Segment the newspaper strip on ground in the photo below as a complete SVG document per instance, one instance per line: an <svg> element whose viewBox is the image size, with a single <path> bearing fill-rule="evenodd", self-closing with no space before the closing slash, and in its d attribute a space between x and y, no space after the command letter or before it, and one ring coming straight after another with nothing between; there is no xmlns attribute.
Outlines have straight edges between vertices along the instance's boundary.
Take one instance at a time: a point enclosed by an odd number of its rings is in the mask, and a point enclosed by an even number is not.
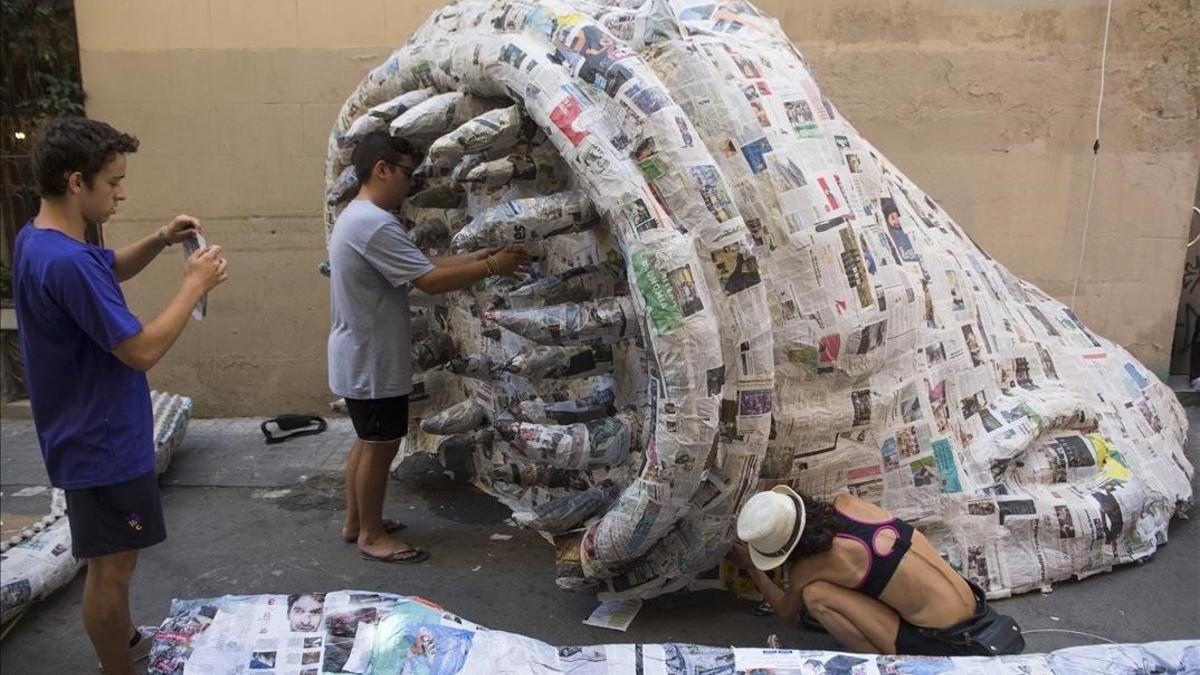
<svg viewBox="0 0 1200 675"><path fill-rule="evenodd" d="M7 623L33 602L42 599L68 583L85 564L71 555L71 536L66 515L65 493L54 488L48 514L20 533L0 543L0 623ZM155 470L160 475L165 471L185 436L193 402L187 397L152 391L151 397L154 420Z"/></svg>
<svg viewBox="0 0 1200 675"><path fill-rule="evenodd" d="M278 675L302 675L426 673L432 675L514 673L597 675L634 672L649 675L747 675L754 673L889 675L903 673L1053 674L1175 672L1193 672L1200 667L1200 640L1078 647L1043 654L997 657L930 657L890 656L811 650L751 649L673 643L655 644L609 644L555 647L525 635L487 629L456 615L423 598L364 591L341 591L328 593L234 596L195 600L174 600L155 638L146 672L156 675L174 675L270 671Z"/></svg>
<svg viewBox="0 0 1200 675"><path fill-rule="evenodd" d="M582 622L587 625L625 632L642 607L644 601L638 597L622 600L611 600L602 603Z"/></svg>
<svg viewBox="0 0 1200 675"><path fill-rule="evenodd" d="M326 169L326 227L331 227L349 190L343 177L354 136L399 97L422 98L387 124L433 154L424 164L430 185L403 209L413 223L466 211L431 241L431 254L526 242L538 261L529 279L483 281L467 293L414 300L414 324L450 339L453 350L418 374L411 406L414 423L470 398L488 412L471 418L502 433L476 438L454 425L453 448L473 453L474 481L555 541L558 585L595 590L602 599L645 597L717 582L739 506L756 490L784 484L821 498L849 491L914 523L958 570L997 598L1144 559L1166 540L1168 520L1191 505L1191 466L1182 451L1187 421L1171 391L1124 349L1089 331L1072 311L990 258L946 212L858 133L821 91L808 64L773 19L743 0L593 1L462 1L441 9L352 92L332 128ZM540 413L560 405L612 417L632 409L645 421L621 451L587 462L585 431L599 419L550 421ZM445 439L413 428L404 452L437 449ZM612 406L583 405L601 392L613 392Z"/></svg>

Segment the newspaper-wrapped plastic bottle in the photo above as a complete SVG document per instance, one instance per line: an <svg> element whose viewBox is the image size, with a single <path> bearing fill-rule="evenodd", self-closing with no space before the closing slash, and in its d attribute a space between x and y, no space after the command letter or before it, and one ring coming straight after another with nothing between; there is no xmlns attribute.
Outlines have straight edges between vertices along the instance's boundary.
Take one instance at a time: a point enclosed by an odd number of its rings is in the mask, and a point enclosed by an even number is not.
<svg viewBox="0 0 1200 675"><path fill-rule="evenodd" d="M493 480L522 487L572 488L578 490L587 489L587 483L582 472L528 462L512 462L507 464L493 467L491 474Z"/></svg>
<svg viewBox="0 0 1200 675"><path fill-rule="evenodd" d="M513 332L541 345L590 345L611 344L619 340L632 337L640 328L632 301L627 295L572 304L557 305L543 308L512 310L492 310L487 313L486 318Z"/></svg>
<svg viewBox="0 0 1200 675"><path fill-rule="evenodd" d="M552 305L581 302L606 297L628 294L628 284L625 279L624 270L617 264L606 262L595 265L575 268L560 274L545 277L519 287L509 294L508 303L515 307Z"/></svg>
<svg viewBox="0 0 1200 675"><path fill-rule="evenodd" d="M411 107L390 123L389 130L391 135L420 142L432 140L461 125L471 119L504 103L463 94L462 92L449 92L433 96L422 102Z"/></svg>
<svg viewBox="0 0 1200 675"><path fill-rule="evenodd" d="M375 131L386 131L393 120L411 108L425 101L436 93L436 89L428 88L404 93L390 100L372 107L362 116L355 120L346 134L341 137L339 144L341 148L352 149L362 137Z"/></svg>
<svg viewBox="0 0 1200 675"><path fill-rule="evenodd" d="M611 372L613 364L613 356L611 347L604 345L584 347L536 347L523 350L517 354L501 368L506 371L533 380L551 378L573 378L586 377Z"/></svg>
<svg viewBox="0 0 1200 675"><path fill-rule="evenodd" d="M452 358L441 367L449 373L472 379L483 380L490 379L497 367L486 354L471 354Z"/></svg>
<svg viewBox="0 0 1200 675"><path fill-rule="evenodd" d="M478 429L486 424L489 416L487 408L475 399L467 399L432 416L422 419L420 427L425 433L441 435L459 434Z"/></svg>
<svg viewBox="0 0 1200 675"><path fill-rule="evenodd" d="M326 193L326 203L331 206L335 205L339 205L353 198L357 193L359 186L358 180L353 166L348 166L340 173L335 181L328 189Z"/></svg>
<svg viewBox="0 0 1200 675"><path fill-rule="evenodd" d="M467 122L450 133L440 137L431 146L428 153L428 159L433 165L448 168L453 167L467 154L481 152L485 150L508 147L514 144L518 139L527 119L519 106L514 105L484 113Z"/></svg>
<svg viewBox="0 0 1200 675"><path fill-rule="evenodd" d="M614 500L619 491L619 487L611 481L605 481L578 494L557 498L533 507L533 520L521 524L551 533L561 533L579 526L591 516L601 511Z"/></svg>
<svg viewBox="0 0 1200 675"><path fill-rule="evenodd" d="M482 213L456 234L452 242L453 249L457 251L468 251L508 244L516 244L543 239L559 234L579 231L595 223L597 215L590 199L583 192L566 192L543 197L514 200L492 208Z"/></svg>
<svg viewBox="0 0 1200 675"><path fill-rule="evenodd" d="M616 395L612 388L604 388L585 398L551 402L532 400L521 401L514 406L514 412L522 421L539 424L553 423L558 424L569 424L592 421L600 418L614 415L616 411L614 405Z"/></svg>
<svg viewBox="0 0 1200 675"><path fill-rule="evenodd" d="M455 353L455 347L453 339L450 335L443 333L437 333L412 345L412 361L414 370L427 370L446 363L452 359Z"/></svg>
<svg viewBox="0 0 1200 675"><path fill-rule="evenodd" d="M589 422L566 425L549 425L515 422L497 424L501 437L510 443L518 455L529 461L567 469L581 470L596 467L621 465L629 453L633 437L629 416L619 415Z"/></svg>

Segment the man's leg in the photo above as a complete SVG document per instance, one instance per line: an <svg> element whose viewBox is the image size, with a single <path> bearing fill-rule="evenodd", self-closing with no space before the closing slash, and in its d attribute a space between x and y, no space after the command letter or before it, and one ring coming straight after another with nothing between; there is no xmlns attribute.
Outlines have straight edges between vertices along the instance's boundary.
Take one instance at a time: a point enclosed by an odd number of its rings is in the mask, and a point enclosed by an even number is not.
<svg viewBox="0 0 1200 675"><path fill-rule="evenodd" d="M135 633L129 607L129 587L136 567L137 549L93 558L88 561L83 600L83 616L85 629L91 639L96 653L106 673L117 675L132 675L134 671L130 656L130 643Z"/></svg>
<svg viewBox="0 0 1200 675"><path fill-rule="evenodd" d="M805 586L801 594L809 611L829 632L840 644L851 650L862 653L895 654L895 640L899 626L900 617L892 608L878 600L856 591L844 588L827 582L817 581Z"/></svg>
<svg viewBox="0 0 1200 675"><path fill-rule="evenodd" d="M357 471L361 457L364 451L362 442L356 438L347 458L344 489L345 495L345 507L346 515L342 533L343 540L356 542L360 529L359 510L357 496Z"/></svg>
<svg viewBox="0 0 1200 675"><path fill-rule="evenodd" d="M356 491L360 529L357 546L363 552L376 557L384 557L411 547L401 539L390 535L384 530L382 512L390 466L401 443L397 441L384 443L362 442L356 475Z"/></svg>

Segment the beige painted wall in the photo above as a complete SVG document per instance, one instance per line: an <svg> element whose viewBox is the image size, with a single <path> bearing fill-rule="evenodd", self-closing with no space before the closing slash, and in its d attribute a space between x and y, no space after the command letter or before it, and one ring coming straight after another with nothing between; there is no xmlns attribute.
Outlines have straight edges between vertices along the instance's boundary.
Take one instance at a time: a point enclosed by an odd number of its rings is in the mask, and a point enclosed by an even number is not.
<svg viewBox="0 0 1200 675"><path fill-rule="evenodd" d="M383 59L442 2L434 0L76 0L87 113L139 136L143 149L131 160L127 182L130 197L108 229L108 242L115 246L149 231L179 211L202 218L210 239L228 249L232 278L210 298L210 319L192 326L152 375L152 385L193 396L200 416L322 411L327 401L324 349L328 318L328 283L314 271L324 256L320 211L325 140L337 109L364 73ZM759 0L759 6L778 18L814 67L827 94L859 129L946 208L995 257L1057 297L1069 299L1079 252L1089 183L1104 3L1094 0ZM1125 345L1155 370L1166 375L1192 201L1200 165L1200 7L1196 0L1115 3L1096 197L1076 307L1085 323ZM146 318L160 309L178 284L182 255L175 251L125 287L131 305Z"/></svg>

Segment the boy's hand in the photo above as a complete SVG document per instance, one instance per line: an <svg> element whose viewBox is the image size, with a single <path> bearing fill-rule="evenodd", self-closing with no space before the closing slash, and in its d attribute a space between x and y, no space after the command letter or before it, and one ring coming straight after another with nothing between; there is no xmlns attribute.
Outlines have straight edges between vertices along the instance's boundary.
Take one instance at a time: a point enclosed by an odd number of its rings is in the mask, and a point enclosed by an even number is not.
<svg viewBox="0 0 1200 675"><path fill-rule="evenodd" d="M504 246L496 246L478 250L471 254L471 259L475 261L484 261L488 256L496 254L505 248Z"/></svg>
<svg viewBox="0 0 1200 675"><path fill-rule="evenodd" d="M498 273L505 276L512 276L514 273L526 271L528 259L526 251L523 247L515 245L510 245L492 254L498 265Z"/></svg>
<svg viewBox="0 0 1200 675"><path fill-rule="evenodd" d="M187 215L180 214L173 218L171 222L159 229L160 235L164 242L170 245L182 242L198 233L202 233L203 231L199 220Z"/></svg>
<svg viewBox="0 0 1200 675"><path fill-rule="evenodd" d="M187 262L185 270L185 282L197 283L204 292L208 292L228 278L227 261L221 255L221 247L216 245L194 252Z"/></svg>

